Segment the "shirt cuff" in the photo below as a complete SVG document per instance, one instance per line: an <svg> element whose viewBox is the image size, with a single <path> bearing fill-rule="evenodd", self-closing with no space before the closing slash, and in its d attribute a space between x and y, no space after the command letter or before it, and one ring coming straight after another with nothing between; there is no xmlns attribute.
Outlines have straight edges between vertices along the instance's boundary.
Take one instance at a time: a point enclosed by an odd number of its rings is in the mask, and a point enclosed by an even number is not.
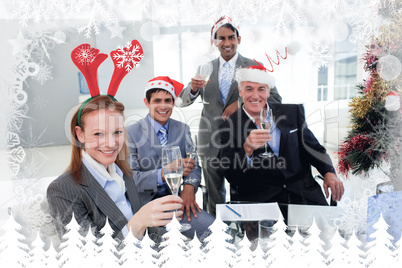
<svg viewBox="0 0 402 268"><path fill-rule="evenodd" d="M125 225L121 231L123 236L124 236L125 239L129 231L127 227L127 225Z"/></svg>
<svg viewBox="0 0 402 268"><path fill-rule="evenodd" d="M200 91L199 90L195 93L197 94L192 94L190 89L189 96L191 101L195 99L197 97L198 97Z"/></svg>
<svg viewBox="0 0 402 268"><path fill-rule="evenodd" d="M247 161L250 168L251 167L253 166L253 161L252 163L253 159L253 155L250 157L249 158L246 154Z"/></svg>
<svg viewBox="0 0 402 268"><path fill-rule="evenodd" d="M162 175L161 172L162 174L162 169L158 169L157 184L158 187L162 186L164 183L162 179Z"/></svg>

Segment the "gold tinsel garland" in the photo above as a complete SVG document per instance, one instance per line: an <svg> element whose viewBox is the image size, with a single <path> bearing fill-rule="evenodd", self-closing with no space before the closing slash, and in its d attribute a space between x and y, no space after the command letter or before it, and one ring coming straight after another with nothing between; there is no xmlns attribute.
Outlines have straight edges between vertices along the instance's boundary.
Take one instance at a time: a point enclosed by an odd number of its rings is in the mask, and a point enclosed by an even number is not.
<svg viewBox="0 0 402 268"><path fill-rule="evenodd" d="M373 109L376 103L385 101L385 98L390 91L387 86L382 79L378 79L372 83L371 90L367 91L364 95L360 95L353 98L349 104L350 110L350 114L355 117L361 119L365 118L368 112ZM360 127L359 125L355 127Z"/></svg>

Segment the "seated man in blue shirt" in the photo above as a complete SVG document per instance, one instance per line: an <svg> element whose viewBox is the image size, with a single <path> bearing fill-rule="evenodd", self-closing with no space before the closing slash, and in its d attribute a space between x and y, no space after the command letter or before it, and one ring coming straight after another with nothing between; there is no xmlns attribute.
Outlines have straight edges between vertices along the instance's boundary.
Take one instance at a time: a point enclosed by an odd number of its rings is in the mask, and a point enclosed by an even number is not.
<svg viewBox="0 0 402 268"><path fill-rule="evenodd" d="M162 76L150 80L146 86L144 103L149 108L149 113L146 117L131 125L127 126L128 144L131 156L131 167L134 173L134 179L142 201L146 203L157 198L172 194L166 184L164 175L161 166L161 160L162 148L168 145L175 146L179 146L183 157L183 189L179 195L183 200L182 209L184 213L182 223L191 223L191 229L182 233L188 237L192 238L196 230L197 236L202 240L208 232L208 227L213 223L214 218L206 212L199 208L195 198L195 194L201 181L201 170L199 165L197 156L193 159L186 157L187 150L194 150L189 127L188 125L170 118L175 104L177 105L180 100L177 96L183 88L182 84L166 76Z"/></svg>
<svg viewBox="0 0 402 268"><path fill-rule="evenodd" d="M273 202L296 204L327 205L328 204L319 185L314 179L311 172L311 166L315 167L324 178L323 186L327 199L329 195L328 188L330 188L333 200L336 201L340 200L344 192L343 184L337 177L330 158L325 149L318 141L308 128L302 111L299 105L291 104L283 104L267 102L271 89L275 86L275 79L266 72L265 68L261 66L251 66L247 68L239 69L236 76L239 87L239 94L243 99L243 105L220 126L221 142L220 161L225 177L231 185L232 201ZM271 129L261 129L260 111L265 108L272 109L273 120ZM268 142L268 151L271 152L271 157L260 156L265 151L264 145Z"/></svg>

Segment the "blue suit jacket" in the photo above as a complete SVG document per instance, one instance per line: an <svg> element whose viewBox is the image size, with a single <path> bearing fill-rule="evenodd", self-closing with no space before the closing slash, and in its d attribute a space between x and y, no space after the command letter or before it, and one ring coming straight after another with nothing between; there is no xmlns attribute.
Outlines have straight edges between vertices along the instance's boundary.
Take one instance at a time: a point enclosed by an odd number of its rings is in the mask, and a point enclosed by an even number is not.
<svg viewBox="0 0 402 268"><path fill-rule="evenodd" d="M152 200L155 195L160 189L157 185L157 180L158 174L157 170L161 168L161 162L162 148L159 140L151 124L146 117L137 122L126 127L128 139L128 144L131 156L131 167L134 173L133 176L142 201L144 204ZM189 126L174 119L170 119L169 124L167 145L172 145L179 146L183 157L186 158L186 143L193 148L194 146L191 138ZM195 161L195 167L189 175L183 178L183 183L193 185L196 192L201 180L201 170L198 164L198 159L196 156Z"/></svg>

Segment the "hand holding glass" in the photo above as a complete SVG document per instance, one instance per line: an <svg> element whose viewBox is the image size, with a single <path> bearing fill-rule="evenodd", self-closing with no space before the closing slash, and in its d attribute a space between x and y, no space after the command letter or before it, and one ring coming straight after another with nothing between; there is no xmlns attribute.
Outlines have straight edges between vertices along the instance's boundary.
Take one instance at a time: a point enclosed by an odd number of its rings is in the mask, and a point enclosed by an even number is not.
<svg viewBox="0 0 402 268"><path fill-rule="evenodd" d="M162 168L165 180L171 191L173 195L178 196L179 188L180 187L183 173L183 162L180 149L178 146L173 146L169 147L162 148ZM182 224L182 231L187 230L192 227L190 225L186 226L188 224Z"/></svg>
<svg viewBox="0 0 402 268"><path fill-rule="evenodd" d="M265 108L261 110L260 115L260 125L261 129L266 129L271 130L272 125L273 123L273 119L272 110L270 109ZM271 152L267 152L267 141L265 144L265 152L258 155L261 157L272 157L275 155Z"/></svg>
<svg viewBox="0 0 402 268"><path fill-rule="evenodd" d="M188 158L193 159L195 158L197 151L197 135L195 135L195 147L191 146L193 145L189 143L186 143L186 153Z"/></svg>
<svg viewBox="0 0 402 268"><path fill-rule="evenodd" d="M164 176L167 184L171 190L172 194L178 196L178 192L181 182L183 171L183 164L180 149L178 146L173 146L171 147L166 147L162 149L162 167Z"/></svg>
<svg viewBox="0 0 402 268"><path fill-rule="evenodd" d="M213 66L211 62L207 62L199 67L195 76L194 79L199 80L208 81L211 74L213 70ZM204 93L205 88L204 87L202 88L203 94L202 98L203 100L202 104L209 104L209 103L205 101L205 91Z"/></svg>

